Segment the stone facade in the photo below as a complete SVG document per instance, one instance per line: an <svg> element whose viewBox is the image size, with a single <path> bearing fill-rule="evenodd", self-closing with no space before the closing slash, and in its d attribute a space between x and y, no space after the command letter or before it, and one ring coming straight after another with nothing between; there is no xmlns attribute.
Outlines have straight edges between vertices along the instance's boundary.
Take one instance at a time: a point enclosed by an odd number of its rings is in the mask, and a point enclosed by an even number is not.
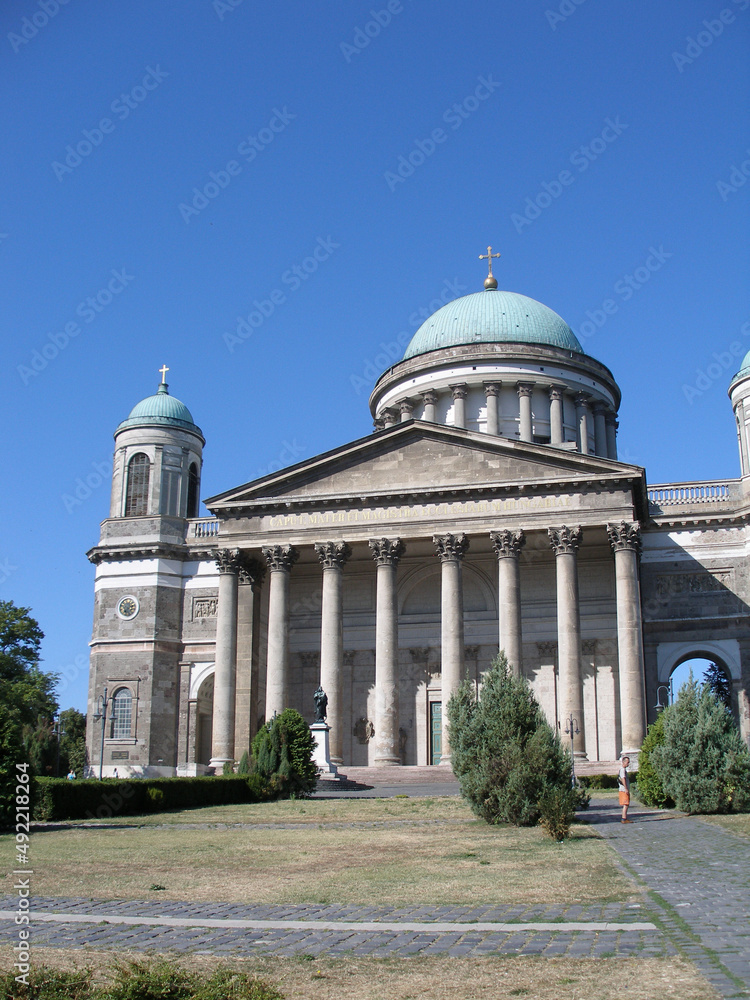
<svg viewBox="0 0 750 1000"><path fill-rule="evenodd" d="M486 364L524 356L522 391L503 401L501 422L481 409L481 400L498 399L483 371L471 382L469 366L480 350L472 343L465 351L440 349L390 368L373 393L374 434L206 501L215 518L204 520L167 514L157 494L139 517L122 514L127 487L122 461L117 467L112 512L90 557L97 567L88 737L91 762L109 774L192 774L220 770L225 761L238 760L265 719L291 705L313 722L313 693L320 683L328 693L331 760L338 765L448 763L451 756L444 703L465 676L477 685L499 648L505 649L512 667L527 676L550 722L564 731L571 715L580 730L573 749L588 760L614 760L622 751L638 752L659 691L677 665L694 655L714 659L732 678L734 710L746 738L750 737L750 584L747 555L750 539L750 476L723 484L676 484L647 488L644 469L617 461L614 434L619 391L607 369L582 355L566 362L557 346L484 350ZM201 459L197 433L181 425L152 432L147 411L143 426L127 426L128 457L151 439L184 448L180 475ZM545 360L555 360L556 384L544 394L542 413L548 425L559 401L561 421L554 434L539 434L534 401ZM610 403L583 403L573 381L591 372ZM395 410L398 393L418 371L423 397ZM92 718L106 688L108 703L102 758L102 724ZM457 402L471 404L459 421L448 419Z"/></svg>

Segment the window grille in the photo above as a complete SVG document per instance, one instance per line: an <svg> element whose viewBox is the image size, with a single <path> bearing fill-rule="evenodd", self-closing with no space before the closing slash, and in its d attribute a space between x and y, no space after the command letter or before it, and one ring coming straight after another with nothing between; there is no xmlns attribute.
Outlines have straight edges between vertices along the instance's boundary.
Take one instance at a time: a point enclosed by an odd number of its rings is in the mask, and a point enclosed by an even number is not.
<svg viewBox="0 0 750 1000"><path fill-rule="evenodd" d="M114 695L112 701L112 738L128 738L131 736L132 724L132 695L129 689L125 688L121 688Z"/></svg>
<svg viewBox="0 0 750 1000"><path fill-rule="evenodd" d="M129 461L125 509L125 516L145 516L148 512L148 501L150 474L150 462L147 455L139 452Z"/></svg>

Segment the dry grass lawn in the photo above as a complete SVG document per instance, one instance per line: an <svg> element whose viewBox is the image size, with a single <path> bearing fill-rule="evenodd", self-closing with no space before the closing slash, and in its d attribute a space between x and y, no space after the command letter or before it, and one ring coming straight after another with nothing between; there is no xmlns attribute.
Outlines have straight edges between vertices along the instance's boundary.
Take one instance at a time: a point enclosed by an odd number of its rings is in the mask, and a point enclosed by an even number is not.
<svg viewBox="0 0 750 1000"><path fill-rule="evenodd" d="M750 838L750 813L744 813L742 814L694 816L692 818L716 825L721 827L729 832L745 838Z"/></svg>
<svg viewBox="0 0 750 1000"><path fill-rule="evenodd" d="M157 898L192 901L393 905L448 904L590 902L631 899L634 889L613 863L609 847L585 825L575 825L572 838L562 846L555 843L539 828L492 827L476 819L458 798L403 800L312 800L149 816L149 825L136 826L131 818L94 827L49 828L32 834L33 890L38 895L148 899L154 884L164 886ZM8 837L0 839L0 844L10 856ZM12 876L6 877L6 889L10 892Z"/></svg>
<svg viewBox="0 0 750 1000"><path fill-rule="evenodd" d="M505 1000L527 997L539 1000L621 1000L622 996L632 1000L719 1000L719 996L693 966L679 959L546 959L534 957L463 959L418 956L413 958L383 959L362 958L316 959L258 958L230 963L275 984L288 1000L461 1000ZM98 979L113 961L144 956L78 950L74 953L37 948L34 953L36 963L72 970L90 966ZM193 969L211 970L220 962L212 957L194 956L182 963Z"/></svg>

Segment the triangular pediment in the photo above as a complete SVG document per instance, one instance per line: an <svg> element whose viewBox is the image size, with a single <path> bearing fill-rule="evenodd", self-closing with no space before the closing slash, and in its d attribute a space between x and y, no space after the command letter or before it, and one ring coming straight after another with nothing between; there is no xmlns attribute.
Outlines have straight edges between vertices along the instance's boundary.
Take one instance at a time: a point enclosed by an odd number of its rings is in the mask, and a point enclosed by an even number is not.
<svg viewBox="0 0 750 1000"><path fill-rule="evenodd" d="M547 485L552 489L557 485L608 479L641 479L644 473L640 468L596 456L583 455L547 445L531 444L421 421L407 421L209 499L205 503L214 512L287 499L292 502L358 496L419 495L444 491L465 491L484 487L519 487Z"/></svg>

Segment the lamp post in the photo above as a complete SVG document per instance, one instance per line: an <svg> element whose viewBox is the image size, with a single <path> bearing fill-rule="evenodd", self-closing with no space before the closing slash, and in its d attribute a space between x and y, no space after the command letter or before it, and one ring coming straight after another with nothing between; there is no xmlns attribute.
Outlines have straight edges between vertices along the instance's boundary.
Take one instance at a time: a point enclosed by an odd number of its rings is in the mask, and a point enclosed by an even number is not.
<svg viewBox="0 0 750 1000"><path fill-rule="evenodd" d="M60 778L60 740L66 733L61 718L58 716L54 723L53 731L56 736L57 745L56 760L56 777Z"/></svg>
<svg viewBox="0 0 750 1000"><path fill-rule="evenodd" d="M101 720L102 724L101 745L99 777L100 782L102 779L103 769L104 744L107 713L109 702L107 695L107 689L105 686L103 696L100 696L97 702L97 712L93 717L95 722Z"/></svg>
<svg viewBox="0 0 750 1000"><path fill-rule="evenodd" d="M655 707L656 712L659 713L666 707L662 702L660 692L664 690L667 696L667 705L671 703L671 693L670 688L666 685L660 685L657 689L657 701Z"/></svg>
<svg viewBox="0 0 750 1000"><path fill-rule="evenodd" d="M570 736L571 746L571 787L575 788L576 783L575 768L574 745L574 737L580 733L577 721L571 714L566 721L566 726L565 733Z"/></svg>

